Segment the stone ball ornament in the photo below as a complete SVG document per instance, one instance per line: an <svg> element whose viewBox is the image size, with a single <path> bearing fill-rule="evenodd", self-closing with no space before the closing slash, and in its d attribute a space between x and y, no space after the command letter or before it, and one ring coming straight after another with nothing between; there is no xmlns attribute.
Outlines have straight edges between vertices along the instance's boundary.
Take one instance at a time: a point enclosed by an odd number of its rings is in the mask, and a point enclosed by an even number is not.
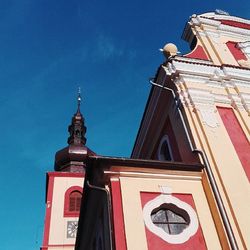
<svg viewBox="0 0 250 250"><path fill-rule="evenodd" d="M179 53L176 45L172 43L167 43L164 47L160 49L161 53L162 51L163 53L167 60L170 56L175 56Z"/></svg>

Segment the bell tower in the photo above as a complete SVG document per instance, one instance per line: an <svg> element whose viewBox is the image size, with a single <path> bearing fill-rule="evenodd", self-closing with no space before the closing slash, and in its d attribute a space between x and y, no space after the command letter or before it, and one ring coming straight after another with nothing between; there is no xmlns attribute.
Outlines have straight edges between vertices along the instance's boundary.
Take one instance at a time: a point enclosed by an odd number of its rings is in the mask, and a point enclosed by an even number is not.
<svg viewBox="0 0 250 250"><path fill-rule="evenodd" d="M77 97L77 112L73 115L71 123L68 128L69 135L68 140L68 146L58 151L55 155L54 172L47 172L46 195L46 210L44 232L43 242L41 250L60 249L74 249L81 201L83 193L83 185L85 173L85 161L87 156L95 154L86 146L86 137L85 139L86 128L84 122L84 118L80 110L81 99L80 90Z"/></svg>

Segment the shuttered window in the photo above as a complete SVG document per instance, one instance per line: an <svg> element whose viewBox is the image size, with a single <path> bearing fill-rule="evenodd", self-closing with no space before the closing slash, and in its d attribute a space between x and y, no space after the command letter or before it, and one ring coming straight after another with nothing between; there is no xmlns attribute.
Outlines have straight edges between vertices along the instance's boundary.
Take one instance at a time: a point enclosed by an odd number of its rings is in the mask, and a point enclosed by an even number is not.
<svg viewBox="0 0 250 250"><path fill-rule="evenodd" d="M76 191L74 191L70 194L69 201L69 211L72 212L79 212L80 210L81 200L81 196L82 196L80 192Z"/></svg>
<svg viewBox="0 0 250 250"><path fill-rule="evenodd" d="M81 203L82 197L82 188L78 186L72 186L65 192L64 199L64 217L78 217L80 212Z"/></svg>

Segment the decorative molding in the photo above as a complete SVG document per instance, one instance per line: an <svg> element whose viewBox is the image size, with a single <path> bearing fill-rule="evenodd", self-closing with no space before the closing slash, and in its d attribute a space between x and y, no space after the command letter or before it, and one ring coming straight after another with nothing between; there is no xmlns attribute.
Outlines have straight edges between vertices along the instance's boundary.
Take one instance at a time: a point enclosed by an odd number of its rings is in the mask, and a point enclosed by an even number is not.
<svg viewBox="0 0 250 250"><path fill-rule="evenodd" d="M209 106L214 105L214 98L213 94L209 91L200 89L190 88L187 91L192 104L195 105L193 106L204 104L202 105L207 105Z"/></svg>
<svg viewBox="0 0 250 250"><path fill-rule="evenodd" d="M228 79L243 80L243 81L245 80L249 82L249 79L250 81L250 70L242 68L235 67L223 66L222 69L224 73L227 77ZM250 88L250 87L249 83L248 83L247 87Z"/></svg>
<svg viewBox="0 0 250 250"><path fill-rule="evenodd" d="M168 64L168 67L163 66L166 73L172 77L174 83L178 88L179 98L183 104L192 106L201 113L203 122L210 127L215 127L219 125L215 113L215 103L221 103L232 106L240 109L244 108L249 113L249 97L243 93L239 92L240 88L250 89L250 70L244 69L244 68L225 66L220 67L213 65L213 66L190 62L177 59ZM193 84L198 83L197 88L189 88L185 90L184 84L189 82ZM225 88L224 94L216 94L216 88L220 92ZM230 93L228 88L233 88L236 93ZM203 85L209 88L211 90L204 90ZM214 88L215 95L211 92ZM242 97L246 96L246 98Z"/></svg>
<svg viewBox="0 0 250 250"><path fill-rule="evenodd" d="M239 96L241 100L241 102L245 110L247 111L248 115L250 115L250 94L246 93L240 93Z"/></svg>
<svg viewBox="0 0 250 250"><path fill-rule="evenodd" d="M185 83L185 82L182 76L178 75L180 76L175 77L173 80L175 85L179 86Z"/></svg>
<svg viewBox="0 0 250 250"><path fill-rule="evenodd" d="M167 67L163 66L164 69L167 75L173 76L174 79L179 76L183 76L182 77L181 81L186 81L187 78L194 79L201 79L205 80L218 78L218 80L228 80L232 79L237 80L242 82L246 81L246 87L250 88L249 79L250 81L250 70L243 68L232 66L222 65L222 66L194 63L177 59L171 62L173 63L168 63Z"/></svg>
<svg viewBox="0 0 250 250"><path fill-rule="evenodd" d="M223 24L220 24L218 28L218 30L223 31L224 31L241 35L248 36L250 35L250 30L244 29L239 27L235 27Z"/></svg>
<svg viewBox="0 0 250 250"><path fill-rule="evenodd" d="M176 72L176 69L174 65L173 64L173 63L168 62L166 66L162 66L166 73L166 75L171 75Z"/></svg>
<svg viewBox="0 0 250 250"><path fill-rule="evenodd" d="M210 80L215 80L213 81L221 82L224 78L225 80L225 75L223 71L222 71L218 68L216 68L213 73L213 74L210 78Z"/></svg>
<svg viewBox="0 0 250 250"><path fill-rule="evenodd" d="M201 27L204 25L215 27L218 31L233 33L243 36L249 36L250 32L250 30L244 29L240 27L236 27L224 24L222 24L222 20L234 21L246 24L250 24L249 20L244 19L231 16L219 15L214 14L216 13L206 13L208 14L204 14L192 17L190 21L189 22L190 26L196 26ZM207 29L212 29L208 27Z"/></svg>
<svg viewBox="0 0 250 250"><path fill-rule="evenodd" d="M216 112L215 108L213 107L209 107L205 105L199 105L195 107L200 111L202 119L205 124L210 127L215 128L219 126L219 123L215 114Z"/></svg>
<svg viewBox="0 0 250 250"><path fill-rule="evenodd" d="M182 90L179 91L179 98L181 102L184 106L184 104L187 106L193 106L190 100L189 95L187 91L182 89Z"/></svg>
<svg viewBox="0 0 250 250"><path fill-rule="evenodd" d="M196 75L198 76L194 75L191 75L179 73L179 76L181 76L183 80L183 83L188 82L203 84L207 84L205 83L207 82L209 78L208 76L204 76L198 75L200 76Z"/></svg>
<svg viewBox="0 0 250 250"><path fill-rule="evenodd" d="M219 124L219 123L216 116L215 99L214 95L211 92L203 90L197 89L189 89L188 91L191 102L195 109L199 111L201 115L202 121L208 126L214 128L220 125Z"/></svg>
<svg viewBox="0 0 250 250"><path fill-rule="evenodd" d="M224 87L221 81L217 81L212 79L211 80L207 80L205 83L207 87L210 87L216 89L224 89Z"/></svg>
<svg viewBox="0 0 250 250"><path fill-rule="evenodd" d="M213 62L208 60L204 60L200 59L187 57L183 56L176 56L175 59L190 63L190 62L193 63L202 63L200 64L204 63L203 64L205 63L207 65L213 65Z"/></svg>
<svg viewBox="0 0 250 250"><path fill-rule="evenodd" d="M211 29L207 28L206 30L199 30L197 31L199 36L205 36L210 39L213 43L219 46L223 45L223 44L220 39L221 37L226 36L226 37L230 36L231 40L237 40L235 41L244 40L246 39L246 35L242 33L238 33L234 31L230 30L223 30L216 28L218 29Z"/></svg>
<svg viewBox="0 0 250 250"><path fill-rule="evenodd" d="M250 88L250 82L249 84L250 79L247 81L245 81L233 79L234 80L230 81L234 83L234 87L236 88L240 88L238 87L248 89Z"/></svg>
<svg viewBox="0 0 250 250"><path fill-rule="evenodd" d="M215 103L218 103L222 104L231 105L231 101L228 97L228 95L216 94L214 94L214 99Z"/></svg>
<svg viewBox="0 0 250 250"><path fill-rule="evenodd" d="M209 20L225 20L234 21L242 23L250 24L250 20L241 18L239 17L227 15L216 14L215 12L210 12L206 13L203 14L197 16L199 17L202 18L214 18Z"/></svg>
<svg viewBox="0 0 250 250"><path fill-rule="evenodd" d="M250 59L250 41L246 41L244 42L240 42L238 43L238 47L243 51L246 56Z"/></svg>
<svg viewBox="0 0 250 250"><path fill-rule="evenodd" d="M167 194L171 195L172 193L172 188L169 187L165 185L164 186L160 185L159 186L159 187L161 191L162 194Z"/></svg>

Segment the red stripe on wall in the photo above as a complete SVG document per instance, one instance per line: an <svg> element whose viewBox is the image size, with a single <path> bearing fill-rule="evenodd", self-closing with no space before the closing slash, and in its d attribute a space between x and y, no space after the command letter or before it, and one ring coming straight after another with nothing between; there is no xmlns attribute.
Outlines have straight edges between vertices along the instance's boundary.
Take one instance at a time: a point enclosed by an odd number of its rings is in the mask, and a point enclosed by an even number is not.
<svg viewBox="0 0 250 250"><path fill-rule="evenodd" d="M228 48L236 60L247 60L246 56L244 54L241 50L241 49L237 47L237 43L236 42L228 41L226 44Z"/></svg>
<svg viewBox="0 0 250 250"><path fill-rule="evenodd" d="M189 53L183 56L190 58L199 59L205 60L209 60L209 59L204 50L202 46L201 45L197 45L194 50Z"/></svg>
<svg viewBox="0 0 250 250"><path fill-rule="evenodd" d="M115 245L117 250L125 250L127 249L126 244L125 234L124 219L123 212L122 201L120 185L120 181L116 180L111 180L111 185L112 203L113 213L114 229L115 241Z"/></svg>
<svg viewBox="0 0 250 250"><path fill-rule="evenodd" d="M49 240L49 233L51 217L52 201L53 194L54 182L54 176L49 176L48 185L47 195L46 208L45 224L44 229L44 233L43 246L48 246Z"/></svg>
<svg viewBox="0 0 250 250"><path fill-rule="evenodd" d="M48 176L63 177L70 177L83 178L85 175L85 173L80 173L64 172L48 172L48 174L47 172Z"/></svg>
<svg viewBox="0 0 250 250"><path fill-rule="evenodd" d="M225 127L231 140L236 152L243 167L247 176L249 181L250 181L250 146L249 142L236 117L233 110L231 108L227 108L217 107L218 110Z"/></svg>
<svg viewBox="0 0 250 250"><path fill-rule="evenodd" d="M239 28L246 29L250 30L250 24L248 24L240 22L229 20L219 20L222 24L231 26Z"/></svg>

